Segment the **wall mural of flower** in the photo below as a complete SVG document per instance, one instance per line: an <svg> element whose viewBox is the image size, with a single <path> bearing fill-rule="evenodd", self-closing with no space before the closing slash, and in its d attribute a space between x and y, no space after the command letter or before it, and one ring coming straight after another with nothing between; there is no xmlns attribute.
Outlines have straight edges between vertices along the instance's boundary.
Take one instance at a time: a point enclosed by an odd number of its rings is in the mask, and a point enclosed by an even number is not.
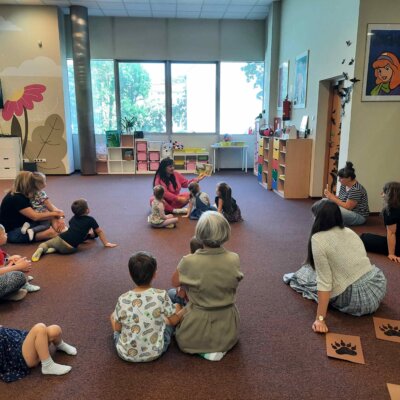
<svg viewBox="0 0 400 400"><path fill-rule="evenodd" d="M2 112L2 116L5 121L12 119L11 128L11 134L21 137L22 143L22 152L24 155L28 139L28 115L27 110L32 110L34 107L34 102L40 102L44 99L42 93L46 91L46 86L39 84L30 84L32 85L25 86L23 90L22 89L14 94L11 99L8 99L5 103ZM25 130L23 136L20 123L18 119L24 113Z"/></svg>

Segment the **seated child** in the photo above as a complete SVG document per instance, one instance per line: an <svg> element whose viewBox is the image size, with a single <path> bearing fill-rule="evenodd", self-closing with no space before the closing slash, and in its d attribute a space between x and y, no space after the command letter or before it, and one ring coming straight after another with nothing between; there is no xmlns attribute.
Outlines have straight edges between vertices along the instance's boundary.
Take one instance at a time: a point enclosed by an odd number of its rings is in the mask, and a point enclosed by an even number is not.
<svg viewBox="0 0 400 400"><path fill-rule="evenodd" d="M0 300L7 300L18 301L23 299L28 292L34 292L40 290L40 287L27 282L34 278L33 277L25 275L25 272L29 272L31 269L31 262L24 257L17 255L10 256L0 248ZM4 226L0 224L0 246L6 245L7 240L7 234L5 231Z"/></svg>
<svg viewBox="0 0 400 400"><path fill-rule="evenodd" d="M94 218L88 215L90 211L86 199L80 199L74 201L71 206L71 209L74 215L69 222L69 228L68 230L49 240L40 244L38 248L32 256L32 261L37 262L43 254L57 252L63 254L70 254L76 252L78 246L86 240L89 232L92 228L95 234L97 234L105 247L110 248L116 247L118 245L108 242L104 233Z"/></svg>
<svg viewBox="0 0 400 400"><path fill-rule="evenodd" d="M46 186L46 177L43 173L39 172L33 172L32 177L34 193L30 199L31 206L34 210L36 212L40 213L50 211L57 212L61 215L63 215L63 211L54 206L50 201L45 191L43 190ZM25 222L21 228L21 234L28 234L30 241L33 241L35 233L48 229L50 225L50 221L42 221L36 225L31 227L30 222ZM65 224L64 227L65 230Z"/></svg>
<svg viewBox="0 0 400 400"><path fill-rule="evenodd" d="M164 188L160 185L158 185L153 188L154 199L151 204L152 211L148 219L150 225L154 228L174 228L179 219L175 217L171 214L165 214L164 207L163 199L164 195Z"/></svg>
<svg viewBox="0 0 400 400"><path fill-rule="evenodd" d="M184 285L179 286L176 290L176 296L174 296L175 293L173 292L175 289L169 290L168 293L173 303L176 303L185 306L189 300L187 296L186 289ZM190 242L190 250L191 254L193 254L199 249L203 249L204 247L202 242L194 236L193 236Z"/></svg>
<svg viewBox="0 0 400 400"><path fill-rule="evenodd" d="M174 307L168 295L165 290L156 289L151 287L151 283L156 274L157 266L157 261L151 254L142 251L134 254L130 257L128 266L131 277L136 287L121 295L110 318L117 352L120 357L126 361L133 362L145 362L154 360L161 356L168 348L174 328L179 322L183 312L180 306Z"/></svg>
<svg viewBox="0 0 400 400"><path fill-rule="evenodd" d="M41 322L32 327L30 331L7 328L0 326L0 378L5 382L12 382L23 378L28 375L31 369L41 363L42 369L42 374L49 375L63 375L67 373L71 370L70 366L55 363L51 357L49 351L49 344L53 343L58 351L62 351L70 355L77 355L76 348L66 343L62 339L62 333L61 328L57 325L47 326Z"/></svg>
<svg viewBox="0 0 400 400"><path fill-rule="evenodd" d="M230 222L236 222L243 221L241 214L241 211L235 200L232 196L232 192L231 189L227 183L222 182L218 184L216 192L215 203L218 209L218 212L223 214L226 219Z"/></svg>
<svg viewBox="0 0 400 400"><path fill-rule="evenodd" d="M200 185L196 182L191 182L188 187L190 194L190 199L188 205L187 213L185 217L189 217L192 220L198 220L203 212L208 211L218 211L215 207L211 206L209 197L207 193L200 191Z"/></svg>

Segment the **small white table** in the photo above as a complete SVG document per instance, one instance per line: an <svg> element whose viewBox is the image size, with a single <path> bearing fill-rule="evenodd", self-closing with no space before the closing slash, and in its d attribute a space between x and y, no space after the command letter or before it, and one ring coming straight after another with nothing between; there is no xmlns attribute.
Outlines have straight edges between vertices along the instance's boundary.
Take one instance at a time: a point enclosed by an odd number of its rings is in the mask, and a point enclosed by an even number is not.
<svg viewBox="0 0 400 400"><path fill-rule="evenodd" d="M247 174L247 151L248 145L238 145L222 146L218 143L216 143L210 146L213 150L213 156L214 154L213 163L213 171L215 174L217 161L216 154L217 156L217 150L241 149L242 163L242 170L246 172ZM218 169L219 171L219 166Z"/></svg>

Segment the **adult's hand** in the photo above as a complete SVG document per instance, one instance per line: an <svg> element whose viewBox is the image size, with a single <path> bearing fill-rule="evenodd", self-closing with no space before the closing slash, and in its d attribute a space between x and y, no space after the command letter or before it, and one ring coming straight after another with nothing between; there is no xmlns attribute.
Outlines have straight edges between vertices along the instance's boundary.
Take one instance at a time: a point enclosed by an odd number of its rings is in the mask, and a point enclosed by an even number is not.
<svg viewBox="0 0 400 400"><path fill-rule="evenodd" d="M396 262L396 263L400 263L400 257L395 256L397 255L391 255L390 253L388 256L389 260Z"/></svg>
<svg viewBox="0 0 400 400"><path fill-rule="evenodd" d="M323 321L315 320L312 326L313 331L317 333L326 333L328 332L328 328L325 322Z"/></svg>
<svg viewBox="0 0 400 400"><path fill-rule="evenodd" d="M204 173L202 173L196 178L197 182L198 182L204 179L207 175Z"/></svg>
<svg viewBox="0 0 400 400"><path fill-rule="evenodd" d="M63 231L66 227L65 220L62 218L56 218L52 220L52 226L55 231L59 233L63 232Z"/></svg>

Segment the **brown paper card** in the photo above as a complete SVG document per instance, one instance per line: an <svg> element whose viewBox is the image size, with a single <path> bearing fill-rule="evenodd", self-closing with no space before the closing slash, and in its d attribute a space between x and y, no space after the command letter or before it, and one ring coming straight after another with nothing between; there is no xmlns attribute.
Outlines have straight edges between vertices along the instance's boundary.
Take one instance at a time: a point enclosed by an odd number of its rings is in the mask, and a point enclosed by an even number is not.
<svg viewBox="0 0 400 400"><path fill-rule="evenodd" d="M387 383L387 387L390 395L391 400L400 400L400 385L398 385Z"/></svg>
<svg viewBox="0 0 400 400"><path fill-rule="evenodd" d="M361 343L360 336L353 336L334 333L326 333L326 342L327 356L344 360L349 361L354 363L365 364Z"/></svg>
<svg viewBox="0 0 400 400"><path fill-rule="evenodd" d="M400 320L393 320L382 318L373 317L374 326L375 330L376 338L379 339L394 342L400 343Z"/></svg>

